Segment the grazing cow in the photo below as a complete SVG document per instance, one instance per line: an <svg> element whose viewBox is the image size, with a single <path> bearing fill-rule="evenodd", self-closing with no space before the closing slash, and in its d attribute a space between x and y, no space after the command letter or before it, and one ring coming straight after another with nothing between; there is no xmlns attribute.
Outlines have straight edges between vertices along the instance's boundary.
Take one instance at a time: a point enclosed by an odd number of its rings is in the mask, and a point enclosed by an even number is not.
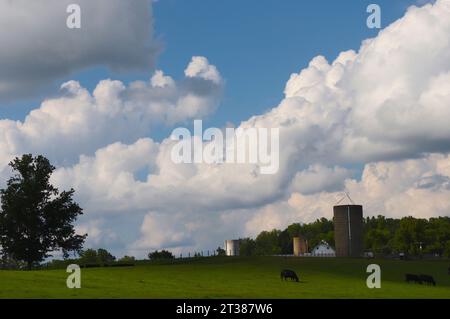
<svg viewBox="0 0 450 319"><path fill-rule="evenodd" d="M282 280L286 280L289 279L294 281L299 282L299 279L295 271L290 270L286 269L281 271L281 275L280 276Z"/></svg>
<svg viewBox="0 0 450 319"><path fill-rule="evenodd" d="M436 284L436 283L433 277L429 275L420 274L419 277L422 282L428 284L432 284L434 287Z"/></svg>
<svg viewBox="0 0 450 319"><path fill-rule="evenodd" d="M420 276L413 274L405 274L405 281L409 283L412 282L422 284L422 280L421 280Z"/></svg>

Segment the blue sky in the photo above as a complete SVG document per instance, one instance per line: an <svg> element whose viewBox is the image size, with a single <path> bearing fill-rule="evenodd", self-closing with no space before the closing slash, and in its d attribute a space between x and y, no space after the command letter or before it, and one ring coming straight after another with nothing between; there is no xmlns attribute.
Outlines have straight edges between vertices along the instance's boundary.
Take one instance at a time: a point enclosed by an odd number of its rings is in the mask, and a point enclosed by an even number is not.
<svg viewBox="0 0 450 319"><path fill-rule="evenodd" d="M330 60L335 58L341 51L358 48L362 40L376 35L379 31L366 28L366 7L374 1L274 1L270 0L252 1L183 1L169 0L157 2L155 8L156 29L166 45L166 49L159 59L159 67L176 76L180 76L184 66L192 55L204 55L218 67L226 81L226 91L222 105L216 115L215 124L220 125L227 121L238 122L277 105L282 98L284 86L290 74L306 67L310 60L320 53ZM383 25L387 25L404 14L405 8L415 1L378 1L383 11Z"/></svg>
<svg viewBox="0 0 450 319"><path fill-rule="evenodd" d="M261 113L277 105L283 97L283 89L291 73L301 71L312 58L320 54L332 61L342 51L349 49L358 49L362 40L376 36L379 30L367 28L365 22L368 15L366 11L367 5L374 2L368 0L336 1L323 0L315 1L297 1L251 0L247 1L162 0L154 2L155 35L163 45L163 49L157 60L156 68L177 79L182 77L184 69L192 56L197 55L207 56L211 64L216 65L227 83L219 109L208 119L207 124L220 127L229 122L237 124L253 115ZM119 79L125 82L149 78L153 70L143 70L139 72L116 74L103 67L99 66L73 74L59 81L58 85L68 80L74 79L80 81L82 85L92 90L100 80L108 78ZM43 98L57 94L51 90L31 99L5 102L0 105L0 118L22 120L29 111L37 107ZM418 3L414 0L376 1L382 8L382 28L403 15L407 6ZM167 131L158 133L156 137L162 138L167 135Z"/></svg>

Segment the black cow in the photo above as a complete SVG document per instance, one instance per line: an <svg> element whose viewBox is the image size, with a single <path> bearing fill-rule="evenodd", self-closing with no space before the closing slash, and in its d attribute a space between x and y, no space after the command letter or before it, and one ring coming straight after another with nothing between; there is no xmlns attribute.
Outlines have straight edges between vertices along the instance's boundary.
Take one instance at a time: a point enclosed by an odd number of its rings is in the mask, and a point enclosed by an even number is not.
<svg viewBox="0 0 450 319"><path fill-rule="evenodd" d="M436 284L436 283L433 277L429 275L420 274L419 277L422 282L428 284L432 284L434 287Z"/></svg>
<svg viewBox="0 0 450 319"><path fill-rule="evenodd" d="M409 283L412 282L422 284L422 280L421 280L420 276L413 274L405 274L405 281Z"/></svg>
<svg viewBox="0 0 450 319"><path fill-rule="evenodd" d="M294 281L299 282L299 279L295 271L290 270L286 269L284 270L282 270L280 275L281 279L281 280L285 280L289 279Z"/></svg>

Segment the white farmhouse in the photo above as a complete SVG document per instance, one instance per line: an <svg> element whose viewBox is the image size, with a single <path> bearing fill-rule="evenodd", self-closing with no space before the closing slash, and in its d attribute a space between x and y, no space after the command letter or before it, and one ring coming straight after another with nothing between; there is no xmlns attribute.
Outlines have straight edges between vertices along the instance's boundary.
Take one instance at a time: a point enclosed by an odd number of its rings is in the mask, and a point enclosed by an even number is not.
<svg viewBox="0 0 450 319"><path fill-rule="evenodd" d="M321 241L321 243L314 248L311 253L312 256L319 257L335 257L336 255L335 251L327 242L323 241Z"/></svg>

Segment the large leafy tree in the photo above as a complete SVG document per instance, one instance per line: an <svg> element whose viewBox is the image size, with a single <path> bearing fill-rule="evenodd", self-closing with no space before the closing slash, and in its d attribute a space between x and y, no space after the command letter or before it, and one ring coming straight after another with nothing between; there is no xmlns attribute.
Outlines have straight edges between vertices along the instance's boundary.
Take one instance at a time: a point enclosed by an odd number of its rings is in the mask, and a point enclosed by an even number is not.
<svg viewBox="0 0 450 319"><path fill-rule="evenodd" d="M61 250L66 258L71 251L80 251L87 235L76 235L73 224L78 216L82 214L82 208L73 200L74 190L60 192L50 184L50 177L55 169L45 157L41 156L34 157L28 154L15 159L9 164L13 171L13 176L8 180L6 189L0 190L1 207L0 214L0 244L3 254L16 260L26 262L30 270L35 263L43 261L52 251Z"/></svg>

